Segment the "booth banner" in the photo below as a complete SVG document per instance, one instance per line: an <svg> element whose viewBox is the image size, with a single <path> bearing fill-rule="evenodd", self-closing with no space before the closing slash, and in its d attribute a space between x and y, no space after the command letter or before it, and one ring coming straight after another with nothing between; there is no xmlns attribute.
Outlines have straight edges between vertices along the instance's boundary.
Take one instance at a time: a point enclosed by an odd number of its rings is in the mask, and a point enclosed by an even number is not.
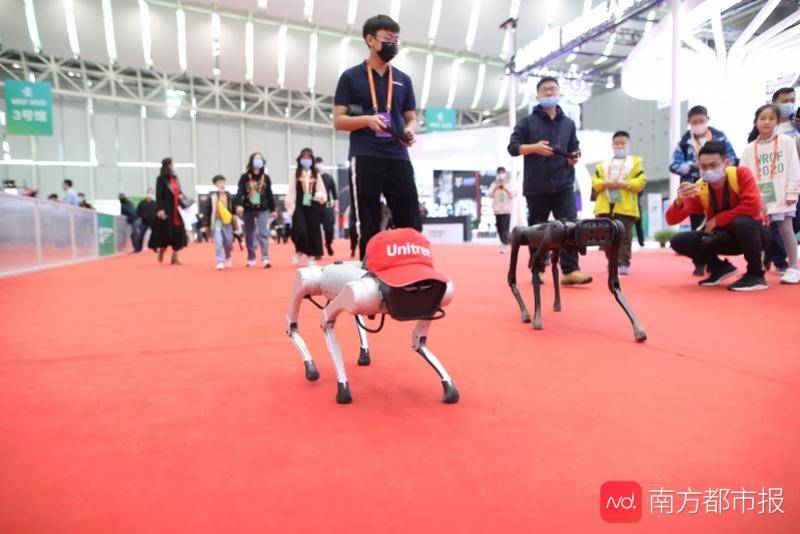
<svg viewBox="0 0 800 534"><path fill-rule="evenodd" d="M425 127L427 132L442 131L448 131L455 130L457 126L457 114L455 109L437 108L429 108L425 110Z"/></svg>
<svg viewBox="0 0 800 534"><path fill-rule="evenodd" d="M114 221L114 217L110 215L101 213L97 213L97 230L98 254L101 256L108 256L116 253L116 239Z"/></svg>
<svg viewBox="0 0 800 534"><path fill-rule="evenodd" d="M44 82L40 83L12 80L4 80L4 86L6 113L6 126L8 134L17 135L51 136L53 132L52 119L52 88L50 83Z"/></svg>
<svg viewBox="0 0 800 534"><path fill-rule="evenodd" d="M647 196L648 230L647 232L648 236L652 238L654 234L662 229L663 200L661 194L655 193L648 193Z"/></svg>

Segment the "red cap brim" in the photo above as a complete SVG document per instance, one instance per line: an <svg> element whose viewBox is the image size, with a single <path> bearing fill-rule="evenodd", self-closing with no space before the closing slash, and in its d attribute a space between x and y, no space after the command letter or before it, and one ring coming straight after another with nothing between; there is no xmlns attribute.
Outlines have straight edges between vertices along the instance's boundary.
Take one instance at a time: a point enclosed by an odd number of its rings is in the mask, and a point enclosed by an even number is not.
<svg viewBox="0 0 800 534"><path fill-rule="evenodd" d="M402 287L424 280L436 280L444 283L448 283L449 279L429 266L416 264L410 265L403 265L386 269L379 272L372 273L378 277L381 281L392 287Z"/></svg>

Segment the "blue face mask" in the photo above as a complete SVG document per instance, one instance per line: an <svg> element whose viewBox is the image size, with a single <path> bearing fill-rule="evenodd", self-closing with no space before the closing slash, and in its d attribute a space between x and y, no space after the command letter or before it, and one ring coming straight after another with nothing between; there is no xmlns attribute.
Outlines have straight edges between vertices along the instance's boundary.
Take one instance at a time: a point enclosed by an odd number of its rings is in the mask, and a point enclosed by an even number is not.
<svg viewBox="0 0 800 534"><path fill-rule="evenodd" d="M560 97L556 96L551 97L543 97L538 99L539 104L544 108L552 108L556 107L559 101Z"/></svg>
<svg viewBox="0 0 800 534"><path fill-rule="evenodd" d="M725 176L725 168L720 168L718 169L700 171L700 175L703 180L711 184L720 182Z"/></svg>
<svg viewBox="0 0 800 534"><path fill-rule="evenodd" d="M313 159L304 158L300 160L300 165L305 169L310 169L313 165Z"/></svg>
<svg viewBox="0 0 800 534"><path fill-rule="evenodd" d="M264 166L264 161L260 159L254 159L253 162L253 168L256 169L262 169Z"/></svg>
<svg viewBox="0 0 800 534"><path fill-rule="evenodd" d="M615 148L614 150L614 154L616 158L624 158L628 156L630 151L629 147L625 147L627 148Z"/></svg>
<svg viewBox="0 0 800 534"><path fill-rule="evenodd" d="M777 106L780 112L781 118L789 118L796 113L795 103L790 102L786 103L778 104Z"/></svg>

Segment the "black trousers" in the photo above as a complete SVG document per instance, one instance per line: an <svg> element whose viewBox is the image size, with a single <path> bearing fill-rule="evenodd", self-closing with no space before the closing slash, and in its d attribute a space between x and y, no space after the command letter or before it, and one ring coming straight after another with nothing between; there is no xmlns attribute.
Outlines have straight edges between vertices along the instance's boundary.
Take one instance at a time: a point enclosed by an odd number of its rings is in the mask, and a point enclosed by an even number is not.
<svg viewBox="0 0 800 534"><path fill-rule="evenodd" d="M321 220L324 233L324 239L326 247L331 245L334 238L335 217L334 208L322 207Z"/></svg>
<svg viewBox="0 0 800 534"><path fill-rule="evenodd" d="M550 194L526 196L529 213L528 218L529 225L547 222L551 213L558 220L577 220L577 214L576 199L572 188ZM579 269L577 251L562 251L560 255L560 263L563 274L568 274Z"/></svg>
<svg viewBox="0 0 800 534"><path fill-rule="evenodd" d="M724 263L718 255L733 256L743 254L747 263L747 272L752 275L763 276L762 253L769 243L770 238L768 229L758 221L746 216L738 216L725 229L717 229L710 235L702 232L694 231L681 232L673 236L670 242L671 246L677 253L691 258L697 265L707 265L712 273L721 268Z"/></svg>
<svg viewBox="0 0 800 534"><path fill-rule="evenodd" d="M320 213L322 209L318 204L312 202L311 206L297 206L293 214L291 232L292 237L297 253L301 253L311 257L318 258L322 258L322 240L320 226Z"/></svg>
<svg viewBox="0 0 800 534"><path fill-rule="evenodd" d="M414 171L410 161L369 156L358 156L353 158L350 168L351 189L356 200L360 257L363 259L368 241L381 230L381 194L385 198L392 217L394 228L410 227L421 231L418 195L414 178Z"/></svg>
<svg viewBox="0 0 800 534"><path fill-rule="evenodd" d="M511 214L495 214L496 220L496 225L498 233L498 237L503 245L509 245L509 240L510 224Z"/></svg>

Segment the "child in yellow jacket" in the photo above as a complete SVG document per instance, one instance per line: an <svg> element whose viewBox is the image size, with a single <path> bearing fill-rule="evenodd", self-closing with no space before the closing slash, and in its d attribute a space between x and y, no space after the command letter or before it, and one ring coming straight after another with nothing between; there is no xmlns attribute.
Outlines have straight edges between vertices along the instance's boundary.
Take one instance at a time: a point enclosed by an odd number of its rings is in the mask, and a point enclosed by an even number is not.
<svg viewBox="0 0 800 534"><path fill-rule="evenodd" d="M614 156L607 162L600 162L592 179L593 188L597 194L594 214L599 217L608 217L619 220L625 226L625 237L619 252L618 258L621 274L625 275L629 274L631 260L632 230L636 222L640 217L638 195L644 188L647 181L641 157L630 155L630 135L624 131L617 131L612 138L612 145Z"/></svg>

